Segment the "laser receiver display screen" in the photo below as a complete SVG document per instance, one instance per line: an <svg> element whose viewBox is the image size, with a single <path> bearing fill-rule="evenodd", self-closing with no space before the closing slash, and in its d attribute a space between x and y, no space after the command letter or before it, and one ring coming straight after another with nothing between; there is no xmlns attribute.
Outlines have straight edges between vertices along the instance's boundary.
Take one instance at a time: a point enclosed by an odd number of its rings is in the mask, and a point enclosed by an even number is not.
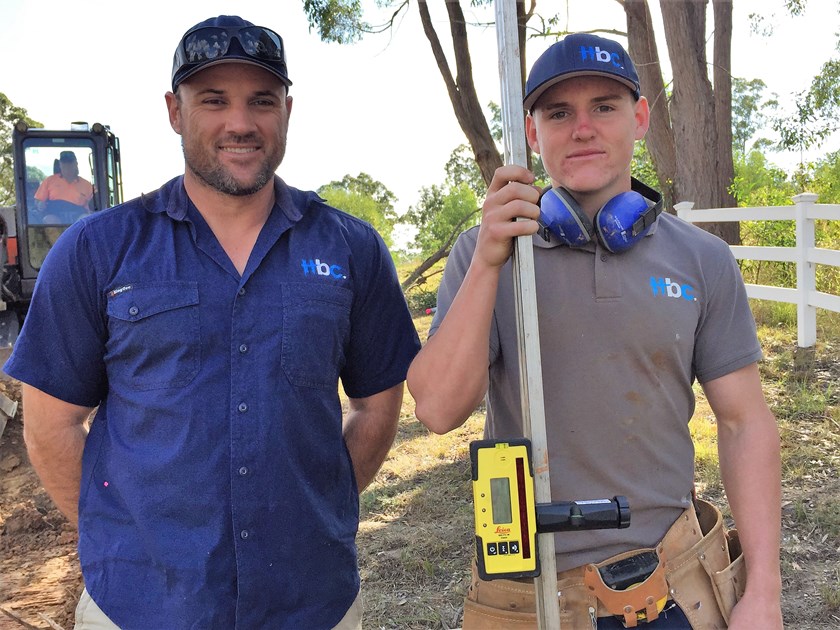
<svg viewBox="0 0 840 630"><path fill-rule="evenodd" d="M493 522L497 524L507 524L512 523L512 510L511 505L510 482L508 477L502 478L494 478L490 479L492 514Z"/></svg>

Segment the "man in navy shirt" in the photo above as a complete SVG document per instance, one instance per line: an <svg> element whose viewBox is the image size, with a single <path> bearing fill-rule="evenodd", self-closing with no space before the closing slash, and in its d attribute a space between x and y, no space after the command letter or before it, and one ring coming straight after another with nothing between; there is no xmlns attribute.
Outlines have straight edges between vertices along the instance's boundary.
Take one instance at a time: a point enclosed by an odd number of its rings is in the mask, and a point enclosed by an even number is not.
<svg viewBox="0 0 840 630"><path fill-rule="evenodd" d="M293 189L273 174L283 159L292 103L282 39L272 31L231 15L202 21L187 32L176 50L167 104L171 126L182 138L186 172L150 194L76 222L61 238L45 260L24 329L4 370L24 383L25 437L32 463L58 507L79 529L80 557L86 588L77 610L77 628L360 628L361 616L355 537L358 525L358 493L371 481L386 455L396 432L406 370L420 346L383 239L368 224L326 205L316 194ZM338 391L339 378L350 403L344 418Z"/></svg>

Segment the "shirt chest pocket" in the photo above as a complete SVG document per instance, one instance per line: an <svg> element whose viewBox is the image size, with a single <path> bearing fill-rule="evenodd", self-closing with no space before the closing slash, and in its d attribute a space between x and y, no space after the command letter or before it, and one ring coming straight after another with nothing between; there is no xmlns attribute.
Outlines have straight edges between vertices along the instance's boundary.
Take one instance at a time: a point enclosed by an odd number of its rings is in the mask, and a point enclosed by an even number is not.
<svg viewBox="0 0 840 630"><path fill-rule="evenodd" d="M281 360L283 370L290 382L297 386L327 389L335 388L346 359L346 349L350 332L350 316L353 292L337 286L314 286L310 283L286 283L282 287L283 322Z"/></svg>
<svg viewBox="0 0 840 630"><path fill-rule="evenodd" d="M107 308L109 332L106 361L109 366L109 379L121 380L135 390L146 390L182 387L191 382L199 371L201 360L198 286L196 282L182 281L132 283L111 291L108 296Z"/></svg>

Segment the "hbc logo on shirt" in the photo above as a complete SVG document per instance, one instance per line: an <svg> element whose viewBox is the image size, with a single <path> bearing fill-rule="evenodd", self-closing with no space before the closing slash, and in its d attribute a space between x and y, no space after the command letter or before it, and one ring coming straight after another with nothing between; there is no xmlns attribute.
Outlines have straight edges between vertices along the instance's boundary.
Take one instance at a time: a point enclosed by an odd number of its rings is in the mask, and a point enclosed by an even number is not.
<svg viewBox="0 0 840 630"><path fill-rule="evenodd" d="M694 288L687 284L680 285L669 278L659 278L651 277L650 282L654 297L660 295L675 298L682 298L688 301L696 301L697 299L694 293Z"/></svg>
<svg viewBox="0 0 840 630"><path fill-rule="evenodd" d="M340 279L345 279L346 277L343 273L342 267L338 265L331 265L318 259L302 259L301 264L304 274L305 275L314 274L320 276L330 277Z"/></svg>

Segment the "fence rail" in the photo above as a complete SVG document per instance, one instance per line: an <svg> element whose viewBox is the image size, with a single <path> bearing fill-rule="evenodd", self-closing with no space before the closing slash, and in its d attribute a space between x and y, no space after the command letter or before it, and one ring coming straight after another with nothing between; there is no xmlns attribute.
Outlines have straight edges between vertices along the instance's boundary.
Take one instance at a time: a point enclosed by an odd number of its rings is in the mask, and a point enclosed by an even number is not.
<svg viewBox="0 0 840 630"><path fill-rule="evenodd" d="M816 310L820 308L840 313L840 296L822 292L816 290L816 264L840 267L840 251L815 247L815 220L840 221L840 204L817 204L818 195L811 193L803 193L793 197L794 206L772 206L757 208L737 208L693 209L694 202L679 202L674 207L680 218L693 223L741 221L795 221L796 246L792 247L729 246L737 259L766 261L793 262L796 267L796 288L784 288L765 285L747 284L747 295L752 298L797 304L798 347L809 348L816 344Z"/></svg>

